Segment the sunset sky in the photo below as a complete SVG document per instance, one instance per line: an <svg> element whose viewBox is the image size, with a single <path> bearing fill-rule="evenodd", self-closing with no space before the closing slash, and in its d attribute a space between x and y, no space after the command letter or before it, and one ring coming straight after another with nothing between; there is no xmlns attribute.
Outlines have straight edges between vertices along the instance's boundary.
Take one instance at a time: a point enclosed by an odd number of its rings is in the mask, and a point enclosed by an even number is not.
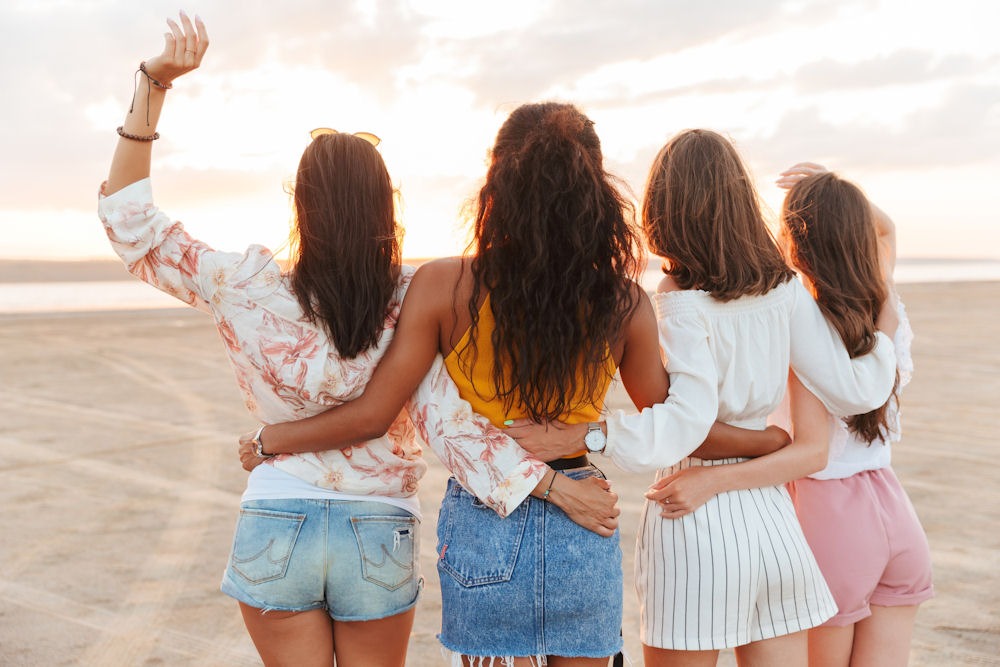
<svg viewBox="0 0 1000 667"><path fill-rule="evenodd" d="M288 198L283 191L314 126L374 132L384 139L380 149L403 196L404 254L413 258L461 252L466 239L460 211L484 175L488 148L505 115L522 102L552 99L574 102L595 120L609 168L641 193L650 159L670 136L683 128L710 127L732 137L754 171L766 203L777 209L782 195L772 184L780 170L801 159L821 162L860 184L897 222L901 256L1000 258L1000 5L987 0L942 2L861 0L805 1L728 0L682 2L664 0L332 1L201 0L183 8L204 18L213 41L201 69L178 80L169 92L154 153L153 181L158 204L196 235L222 249L238 250L253 241L277 248L287 236ZM97 186L105 176L139 61L160 51L166 16L176 17L177 2L108 0L6 0L0 8L2 119L0 139L0 258L83 258L112 256L95 214Z"/></svg>

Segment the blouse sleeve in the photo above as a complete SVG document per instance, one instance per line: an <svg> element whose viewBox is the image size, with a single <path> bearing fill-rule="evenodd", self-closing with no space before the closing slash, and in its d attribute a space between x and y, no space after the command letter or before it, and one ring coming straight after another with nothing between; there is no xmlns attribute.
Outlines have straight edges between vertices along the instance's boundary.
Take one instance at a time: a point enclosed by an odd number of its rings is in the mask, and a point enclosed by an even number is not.
<svg viewBox="0 0 1000 667"><path fill-rule="evenodd" d="M183 302L205 312L210 312L212 299L221 287L241 274L252 275L259 271L273 259L269 251L259 246L252 246L243 254L217 252L206 244L191 237L180 223L172 220L153 204L151 181L147 178L136 182L109 196L99 196L99 215L112 246L131 274Z"/></svg>
<svg viewBox="0 0 1000 667"><path fill-rule="evenodd" d="M694 306L677 301L683 294L677 292L657 301L660 344L666 356L670 383L667 401L642 410L639 414L627 414L619 410L607 419L607 444L605 452L615 464L627 471L637 472L668 467L689 456L705 439L718 414L718 373L710 347L709 332L703 317Z"/></svg>
<svg viewBox="0 0 1000 667"><path fill-rule="evenodd" d="M846 416L865 413L882 405L888 399L895 380L896 360L893 342L883 333L877 332L876 345L871 352L854 358L850 357L837 331L824 317L813 299L798 281L793 281L794 298L790 319L790 364L797 377L807 389L823 402L829 412L837 416Z"/></svg>
<svg viewBox="0 0 1000 667"><path fill-rule="evenodd" d="M549 470L546 465L531 456L485 417L474 412L470 404L462 398L439 355L408 404L409 414L419 434L463 487L502 517L506 517L527 497Z"/></svg>

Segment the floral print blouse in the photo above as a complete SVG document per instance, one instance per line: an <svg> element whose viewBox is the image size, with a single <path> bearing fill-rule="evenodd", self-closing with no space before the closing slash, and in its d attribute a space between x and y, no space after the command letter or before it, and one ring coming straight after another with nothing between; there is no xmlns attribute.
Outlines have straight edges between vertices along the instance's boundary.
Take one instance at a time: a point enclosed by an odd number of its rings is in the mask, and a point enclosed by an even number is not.
<svg viewBox="0 0 1000 667"><path fill-rule="evenodd" d="M265 424L301 419L360 396L391 340L402 300L415 270L404 265L377 344L351 360L342 358L320 325L308 322L271 252L262 246L251 246L243 253L220 252L191 237L179 222L173 221L153 204L151 182L147 177L109 196L100 196L99 214L113 248L134 276L214 317L249 413ZM464 487L504 517L528 495L548 470L461 399L439 356L432 369L385 436L347 449L272 457L267 463L317 486L348 494L408 497L414 494L426 469L417 432Z"/></svg>

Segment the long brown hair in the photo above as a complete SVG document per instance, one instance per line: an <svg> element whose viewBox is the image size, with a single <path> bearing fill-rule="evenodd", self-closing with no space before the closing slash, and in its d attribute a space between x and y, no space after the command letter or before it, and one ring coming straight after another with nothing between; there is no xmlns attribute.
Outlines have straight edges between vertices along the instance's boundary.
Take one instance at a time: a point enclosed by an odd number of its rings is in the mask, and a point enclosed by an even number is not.
<svg viewBox="0 0 1000 667"><path fill-rule="evenodd" d="M642 223L650 250L666 259L664 272L672 276L681 288L705 290L722 302L743 296L764 294L793 277L794 273L786 264L763 218L758 194L747 170L731 142L715 132L696 129L683 131L670 139L655 158L649 173L642 208Z"/></svg>
<svg viewBox="0 0 1000 667"><path fill-rule="evenodd" d="M877 235L870 204L859 188L830 172L805 178L789 190L782 208L781 221L790 261L811 281L818 306L839 333L851 358L865 354L876 346L876 320L887 295L887 288L880 268ZM876 410L847 418L848 429L869 443L888 435L887 403Z"/></svg>
<svg viewBox="0 0 1000 667"><path fill-rule="evenodd" d="M618 338L622 325L637 307L639 295L632 281L640 275L639 248L631 207L604 168L600 144L591 120L572 105L550 102L522 105L511 114L497 134L486 179L478 195L474 231L475 258L470 262L475 284L468 305L474 342L482 290L487 291L496 325L492 333L495 396L508 408L519 403L534 421L553 420L593 398L593 393L608 376L609 344Z"/></svg>
<svg viewBox="0 0 1000 667"><path fill-rule="evenodd" d="M293 267L291 274L292 288L306 318L324 325L340 355L351 359L377 342L383 330L387 306L395 290L401 262L400 231L395 218L393 186L381 156L370 143L349 133L318 135L302 153L294 186Z"/></svg>

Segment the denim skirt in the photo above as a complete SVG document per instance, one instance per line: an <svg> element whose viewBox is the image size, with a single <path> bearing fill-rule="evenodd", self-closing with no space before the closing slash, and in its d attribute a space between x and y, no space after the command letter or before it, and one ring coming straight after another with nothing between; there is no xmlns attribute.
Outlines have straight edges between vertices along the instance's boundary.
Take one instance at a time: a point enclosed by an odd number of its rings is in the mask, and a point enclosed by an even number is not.
<svg viewBox="0 0 1000 667"><path fill-rule="evenodd" d="M451 478L438 518L438 567L442 596L442 630L439 638L446 649L462 655L489 657L525 657L556 656L597 658L611 656L621 649L622 595L621 553L618 532L607 539L579 526L552 503L529 497L506 518L501 518ZM562 472L576 479L602 475L594 466Z"/></svg>

